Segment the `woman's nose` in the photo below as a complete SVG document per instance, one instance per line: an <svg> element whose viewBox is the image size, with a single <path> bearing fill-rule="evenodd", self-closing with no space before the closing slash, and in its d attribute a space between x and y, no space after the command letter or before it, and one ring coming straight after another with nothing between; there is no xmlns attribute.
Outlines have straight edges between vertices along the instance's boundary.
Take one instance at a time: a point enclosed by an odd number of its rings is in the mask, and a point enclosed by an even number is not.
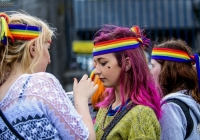
<svg viewBox="0 0 200 140"><path fill-rule="evenodd" d="M49 60L48 64L52 63L51 62L51 60Z"/></svg>
<svg viewBox="0 0 200 140"><path fill-rule="evenodd" d="M95 66L94 73L96 75L97 75L101 73L100 69L99 69L96 67Z"/></svg>

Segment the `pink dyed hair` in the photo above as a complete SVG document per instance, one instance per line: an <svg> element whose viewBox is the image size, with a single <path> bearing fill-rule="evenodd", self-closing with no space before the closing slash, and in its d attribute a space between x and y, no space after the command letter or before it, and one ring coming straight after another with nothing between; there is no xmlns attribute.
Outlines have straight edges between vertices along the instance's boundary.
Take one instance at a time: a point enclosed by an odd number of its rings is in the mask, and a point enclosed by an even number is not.
<svg viewBox="0 0 200 140"><path fill-rule="evenodd" d="M114 54L118 62L118 64L121 68L120 83L120 87L121 101L123 106L125 103L125 94L128 94L128 96L135 104L148 106L153 109L158 119L161 117L161 98L159 93L156 89L155 83L152 76L151 75L147 64L145 55L142 48L148 44L144 43L146 44L140 44L142 45L138 48L130 50L123 51L115 53ZM110 25L105 25L104 27L97 32L94 36L94 44L100 42L117 39L119 38L130 37L137 37L144 38L143 31L142 32L138 26L136 26L139 30L139 32L135 33L129 28ZM98 107L106 107L110 105L115 99L114 89L112 88L106 88L108 89L104 93L106 97L105 100L97 104ZM131 61L131 68L128 72L128 80L125 81L125 63L123 63L127 57L129 57ZM127 93L124 92L126 91Z"/></svg>

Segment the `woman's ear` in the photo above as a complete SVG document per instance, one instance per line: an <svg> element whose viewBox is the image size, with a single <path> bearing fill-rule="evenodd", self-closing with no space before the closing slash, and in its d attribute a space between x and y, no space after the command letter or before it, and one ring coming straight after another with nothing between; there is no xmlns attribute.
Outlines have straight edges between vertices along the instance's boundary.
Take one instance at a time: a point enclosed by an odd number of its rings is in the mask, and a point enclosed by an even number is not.
<svg viewBox="0 0 200 140"><path fill-rule="evenodd" d="M128 57L126 58L125 67L125 72L129 71L131 67L131 65L130 58Z"/></svg>
<svg viewBox="0 0 200 140"><path fill-rule="evenodd" d="M30 47L29 49L31 57L34 58L36 54L36 49L35 42L33 42Z"/></svg>

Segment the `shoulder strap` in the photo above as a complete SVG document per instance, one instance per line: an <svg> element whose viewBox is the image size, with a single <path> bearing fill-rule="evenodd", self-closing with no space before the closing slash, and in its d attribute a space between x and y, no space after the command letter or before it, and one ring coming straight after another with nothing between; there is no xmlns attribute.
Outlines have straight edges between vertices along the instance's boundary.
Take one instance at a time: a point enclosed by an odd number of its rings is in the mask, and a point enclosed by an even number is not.
<svg viewBox="0 0 200 140"><path fill-rule="evenodd" d="M9 122L6 118L1 109L0 110L0 116L9 129L13 134L14 135L20 140L25 140L14 128ZM24 83L23 87L21 94L20 92L19 99L21 99L23 95L29 80L30 80L31 76L29 76L25 82L25 85Z"/></svg>
<svg viewBox="0 0 200 140"><path fill-rule="evenodd" d="M106 138L110 132L114 127L121 119L127 112L135 106L135 105L136 104L132 103L127 106L121 111L116 115L115 119L113 119L105 130L103 135L101 139L102 140L106 140Z"/></svg>
<svg viewBox="0 0 200 140"><path fill-rule="evenodd" d="M2 112L0 108L0 115L2 119L5 123L11 132L20 140L25 140L14 128L8 121Z"/></svg>
<svg viewBox="0 0 200 140"><path fill-rule="evenodd" d="M193 120L190 114L189 110L189 106L180 100L178 99L170 99L165 102L173 102L180 106L186 118L187 122L186 134L185 139L187 139L190 135L193 129L194 125Z"/></svg>

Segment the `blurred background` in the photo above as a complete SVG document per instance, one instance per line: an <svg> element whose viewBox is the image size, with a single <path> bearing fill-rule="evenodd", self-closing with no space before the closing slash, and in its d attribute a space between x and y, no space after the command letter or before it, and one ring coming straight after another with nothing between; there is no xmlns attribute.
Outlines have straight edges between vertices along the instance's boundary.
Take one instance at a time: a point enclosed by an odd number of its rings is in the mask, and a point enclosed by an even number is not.
<svg viewBox="0 0 200 140"><path fill-rule="evenodd" d="M48 22L53 27L57 28L57 38L53 39L51 54L51 63L48 67L47 71L55 75L60 81L66 91L71 91L72 89L74 77L80 79L84 73L88 74L92 71L93 65L92 55L91 54L93 45L92 42L93 36L96 31L105 24L112 24L130 27L134 25L138 25L146 30L147 37L152 40L151 46L156 42L173 37L174 38L179 38L185 40L193 49L194 53L200 53L200 0L0 0L0 12L11 11L24 11L30 14L38 17Z"/></svg>

